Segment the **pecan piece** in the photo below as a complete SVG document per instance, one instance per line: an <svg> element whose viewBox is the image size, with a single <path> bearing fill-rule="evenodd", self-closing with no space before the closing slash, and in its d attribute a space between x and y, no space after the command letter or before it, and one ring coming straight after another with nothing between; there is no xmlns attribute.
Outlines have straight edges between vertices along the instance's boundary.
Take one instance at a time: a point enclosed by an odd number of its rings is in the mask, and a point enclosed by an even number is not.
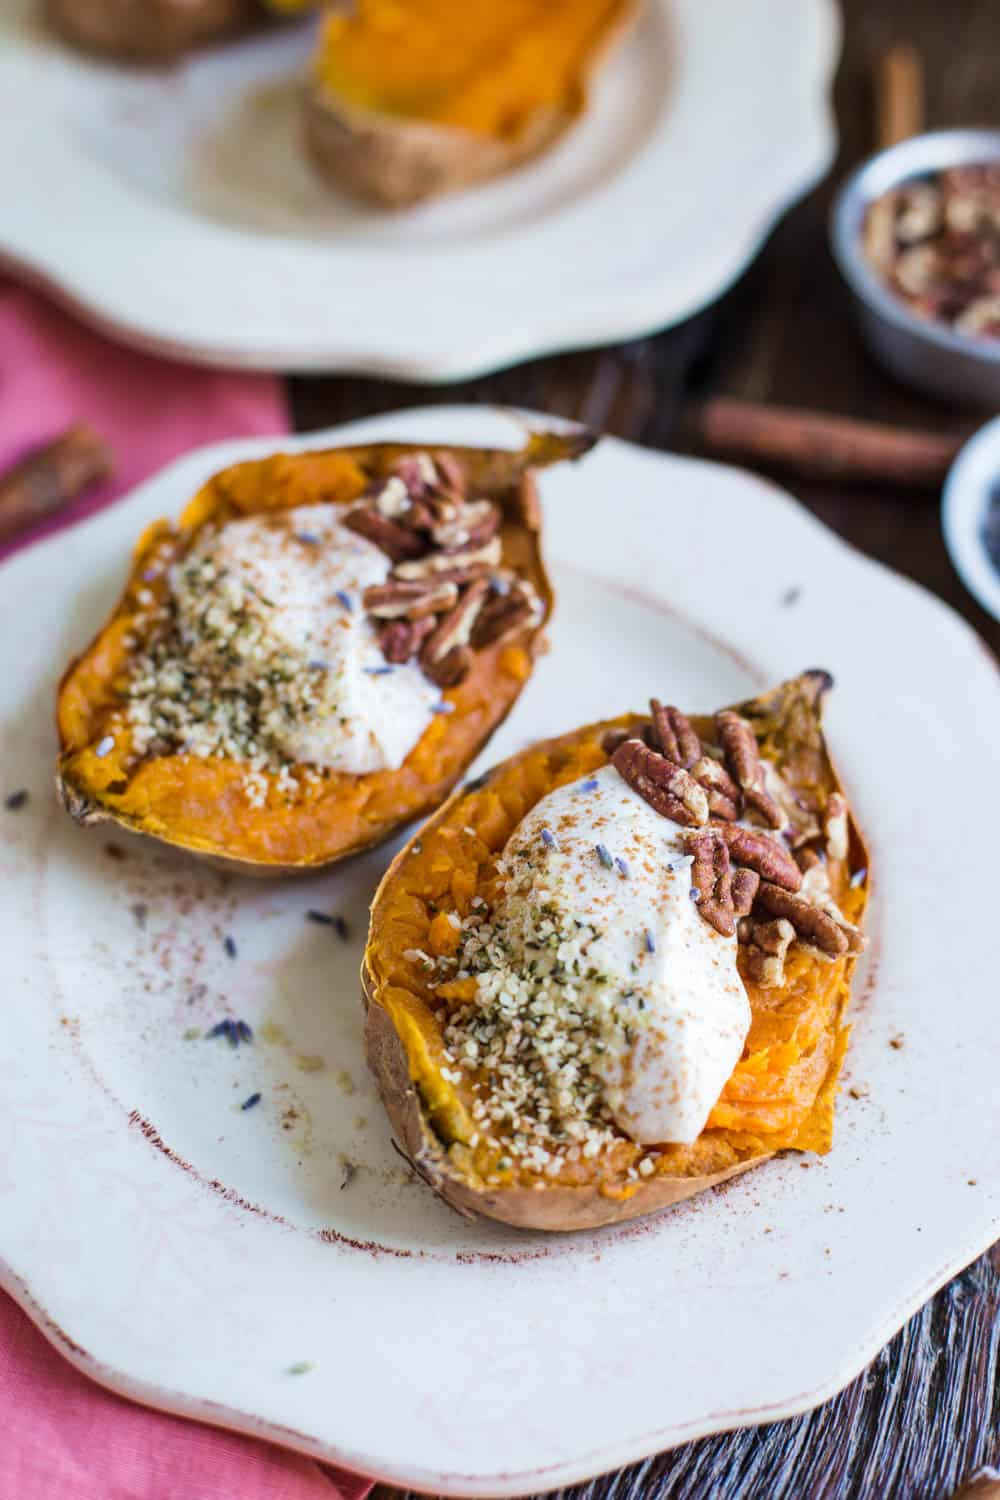
<svg viewBox="0 0 1000 1500"><path fill-rule="evenodd" d="M698 893L698 912L716 931L725 936L733 936L736 932L736 917L732 894L732 876L728 846L713 828L706 828L685 839L686 847L693 857L691 876L693 890Z"/></svg>
<svg viewBox="0 0 1000 1500"><path fill-rule="evenodd" d="M459 460L445 449L434 452L433 459L437 472L439 486L459 501L465 497L467 490L467 482L465 472Z"/></svg>
<svg viewBox="0 0 1000 1500"><path fill-rule="evenodd" d="M801 939L830 958L837 958L851 951L852 939L836 919L823 909L766 880L761 883L754 905L771 916L787 918Z"/></svg>
<svg viewBox="0 0 1000 1500"><path fill-rule="evenodd" d="M411 620L449 610L457 603L459 591L455 583L448 581L409 581L390 578L385 585L372 585L365 589L362 599L365 610L377 619L405 618Z"/></svg>
<svg viewBox="0 0 1000 1500"><path fill-rule="evenodd" d="M418 651L423 642L434 628L435 620L433 616L425 616L415 620L398 619L385 621L378 632L378 641L386 661L395 664L405 663Z"/></svg>
<svg viewBox="0 0 1000 1500"><path fill-rule="evenodd" d="M495 592L485 603L473 630L472 643L476 649L505 642L541 623L545 613L543 602L531 585L525 581L521 581L507 592Z"/></svg>
<svg viewBox="0 0 1000 1500"><path fill-rule="evenodd" d="M436 552L411 560L400 561L395 570L396 576L407 580L426 579L435 576L474 567L483 570L495 568L500 562L502 551L500 539L495 536L483 547L448 553Z"/></svg>
<svg viewBox="0 0 1000 1500"><path fill-rule="evenodd" d="M443 689L455 687L465 680L473 664L473 653L468 646L458 645L453 647L440 659L423 668L430 680Z"/></svg>
<svg viewBox="0 0 1000 1500"><path fill-rule="evenodd" d="M527 470L521 476L517 486L516 496L517 516L523 526L528 530L534 532L540 531L542 522L541 504L537 481L533 471Z"/></svg>
<svg viewBox="0 0 1000 1500"><path fill-rule="evenodd" d="M457 647L468 646L473 627L485 600L489 587L487 579L479 579L471 584L448 613L441 619L432 633L428 636L421 652L421 664L430 676L429 669L436 666Z"/></svg>
<svg viewBox="0 0 1000 1500"><path fill-rule="evenodd" d="M415 531L384 515L373 507L359 506L348 511L343 518L344 525L372 542L391 558L394 563L403 564L404 560L420 557L426 550L426 542Z"/></svg>
<svg viewBox="0 0 1000 1500"><path fill-rule="evenodd" d="M723 766L709 756L705 755L696 760L690 767L691 774L705 789L708 795L709 811L712 816L733 822L739 817L741 797L739 789Z"/></svg>
<svg viewBox="0 0 1000 1500"><path fill-rule="evenodd" d="M436 545L448 552L481 548L495 536L500 526L500 512L494 504L486 499L463 505L453 517L431 523L431 534Z"/></svg>
<svg viewBox="0 0 1000 1500"><path fill-rule="evenodd" d="M781 828L783 821L781 811L764 787L763 772L756 737L748 721L732 710L721 710L715 717L717 736L728 766L743 793L746 804L758 812L772 828Z"/></svg>
<svg viewBox="0 0 1000 1500"><path fill-rule="evenodd" d="M436 486L438 479L437 469L429 454L421 452L404 455L393 464L391 474L402 481L410 497L414 499L423 498L429 490Z"/></svg>
<svg viewBox="0 0 1000 1500"><path fill-rule="evenodd" d="M650 704L653 731L659 748L664 755L689 770L701 758L702 748L699 738L687 717L673 705L663 705L658 699L652 698Z"/></svg>
<svg viewBox="0 0 1000 1500"><path fill-rule="evenodd" d="M733 871L731 883L732 898L735 915L739 918L747 916L750 912L760 884L760 878L757 872L744 867L738 867Z"/></svg>
<svg viewBox="0 0 1000 1500"><path fill-rule="evenodd" d="M802 875L792 855L770 835L762 830L748 828L731 822L720 822L716 826L726 842L735 863L753 869L764 879L792 891L798 891L802 882Z"/></svg>
<svg viewBox="0 0 1000 1500"><path fill-rule="evenodd" d="M749 931L745 939L745 952L744 965L748 976L762 988L780 987L785 981L784 965L788 950L796 935L795 928L787 918L781 917L764 922L753 922L749 924Z"/></svg>
<svg viewBox="0 0 1000 1500"><path fill-rule="evenodd" d="M707 794L683 768L649 748L639 739L629 738L617 747L610 758L625 781L658 812L683 826L704 825L708 818Z"/></svg>

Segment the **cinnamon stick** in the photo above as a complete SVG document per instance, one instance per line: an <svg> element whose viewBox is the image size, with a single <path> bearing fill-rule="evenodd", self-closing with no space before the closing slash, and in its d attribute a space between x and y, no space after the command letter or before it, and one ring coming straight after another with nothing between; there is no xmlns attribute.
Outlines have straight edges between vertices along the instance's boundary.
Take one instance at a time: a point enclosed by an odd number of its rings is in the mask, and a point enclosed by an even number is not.
<svg viewBox="0 0 1000 1500"><path fill-rule="evenodd" d="M94 430L83 424L77 424L48 444L34 450L0 478L0 542L8 539L28 526L57 511L111 474L113 467L113 456L109 447Z"/></svg>
<svg viewBox="0 0 1000 1500"><path fill-rule="evenodd" d="M884 149L920 133L923 127L924 110L923 66L919 51L911 44L900 42L889 48L878 61L876 73L876 132L878 149Z"/></svg>
<svg viewBox="0 0 1000 1500"><path fill-rule="evenodd" d="M789 470L805 478L938 488L968 434L939 434L899 428L812 411L766 405L720 397L688 410L682 428L685 439L707 453L753 461Z"/></svg>

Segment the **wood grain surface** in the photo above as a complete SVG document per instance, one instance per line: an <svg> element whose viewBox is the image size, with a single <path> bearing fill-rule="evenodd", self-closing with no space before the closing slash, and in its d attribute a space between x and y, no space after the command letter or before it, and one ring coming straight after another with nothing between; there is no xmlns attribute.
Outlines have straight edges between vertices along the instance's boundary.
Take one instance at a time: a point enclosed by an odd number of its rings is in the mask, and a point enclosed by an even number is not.
<svg viewBox="0 0 1000 1500"><path fill-rule="evenodd" d="M851 324L849 301L827 249L826 224L833 187L875 144L873 88L879 61L894 42L914 43L923 57L926 126L1000 125L1000 3L996 0L844 0L845 43L835 96L842 148L833 174L780 224L756 264L719 303L677 329L610 349L546 358L470 383L433 390L387 382L349 378L300 379L291 384L297 424L306 429L408 405L461 401L510 403L554 412L657 448L673 448L684 403L722 394L802 406L937 432L971 431L987 414L931 401L896 383L868 359ZM569 1492L576 1500L946 1500L982 1463L1000 1464L1000 1251L995 1248L934 1298L839 1397L801 1418L702 1440ZM846 540L933 590L963 614L994 650L1000 649L1000 627L976 606L952 569L941 539L938 492L796 480L775 476Z"/></svg>

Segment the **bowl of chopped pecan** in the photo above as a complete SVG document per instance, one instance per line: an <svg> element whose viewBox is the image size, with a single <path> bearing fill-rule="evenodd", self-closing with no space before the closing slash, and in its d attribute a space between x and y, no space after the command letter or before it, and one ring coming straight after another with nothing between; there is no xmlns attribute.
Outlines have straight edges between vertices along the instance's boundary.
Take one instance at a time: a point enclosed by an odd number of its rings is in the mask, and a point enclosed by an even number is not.
<svg viewBox="0 0 1000 1500"><path fill-rule="evenodd" d="M831 233L834 256L852 292L863 335L871 351L899 378L944 397L995 407L1000 406L1000 130L964 129L929 133L905 141L870 158L847 179L834 204Z"/></svg>

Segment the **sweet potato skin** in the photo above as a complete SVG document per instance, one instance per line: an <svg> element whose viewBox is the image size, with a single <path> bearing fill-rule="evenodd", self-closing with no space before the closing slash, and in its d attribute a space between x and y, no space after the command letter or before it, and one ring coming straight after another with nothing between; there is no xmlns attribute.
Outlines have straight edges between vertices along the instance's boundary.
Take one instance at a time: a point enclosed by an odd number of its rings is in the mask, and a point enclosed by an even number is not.
<svg viewBox="0 0 1000 1500"><path fill-rule="evenodd" d="M562 1232L595 1228L645 1215L697 1195L769 1159L775 1153L759 1144L737 1144L719 1170L710 1173L658 1171L654 1176L624 1185L595 1178L588 1182L489 1185L466 1170L461 1154L453 1151L439 1115L433 1119L399 1029L385 1003L379 914L384 892L398 877L417 840L413 840L397 855L374 900L372 928L361 976L367 1059L398 1143L417 1171L442 1198L463 1215L487 1217L519 1229ZM829 675L816 670L738 707L754 716L771 712L789 716L801 738L801 754L822 758L823 771L833 790L843 790L818 731L820 699L830 684ZM830 1112L846 1038L839 1010L827 1050L826 1073L814 1100L812 1119ZM850 821L851 868L867 865L868 855L853 816ZM416 836L422 844L467 792L467 788L457 793ZM597 728L632 727L640 720L627 716ZM853 958L844 967L845 992L855 966ZM569 735L548 743L556 747L575 738ZM811 1133L808 1123L801 1133L807 1143ZM510 764L533 752L528 751L504 764Z"/></svg>
<svg viewBox="0 0 1000 1500"><path fill-rule="evenodd" d="M258 0L45 0L45 15L49 24L67 41L78 48L128 61L148 63L170 59L192 48L235 35L263 19L264 12Z"/></svg>
<svg viewBox="0 0 1000 1500"><path fill-rule="evenodd" d="M397 210L496 176L511 169L552 145L576 117L569 110L540 112L516 140L502 141L419 120L406 121L351 105L314 84L308 90L305 108L305 137L309 154L322 175L334 186L378 206Z"/></svg>

